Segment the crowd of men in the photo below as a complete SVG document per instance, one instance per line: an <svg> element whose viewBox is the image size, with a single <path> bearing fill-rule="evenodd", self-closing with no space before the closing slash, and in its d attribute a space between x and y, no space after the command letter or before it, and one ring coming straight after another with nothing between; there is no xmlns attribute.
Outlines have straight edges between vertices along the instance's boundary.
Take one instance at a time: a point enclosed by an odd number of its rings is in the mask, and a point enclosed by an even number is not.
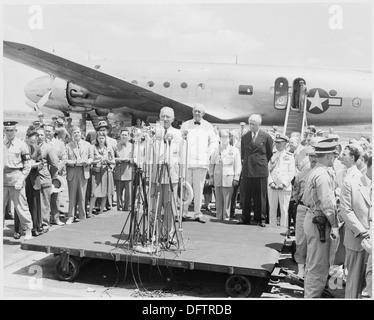
<svg viewBox="0 0 374 320"><path fill-rule="evenodd" d="M239 130L221 130L204 119L204 106L198 103L192 110L192 119L182 123L179 129L175 127L174 109L166 106L160 110L159 120L155 126L143 126L139 123L129 129L118 121L112 127L107 120L100 121L93 132L85 132L86 128L72 125L72 120L53 117L51 122L45 122L42 114L28 129L25 137L16 138L16 122L4 121L4 213L9 213L9 200L13 201L16 214L14 237L18 239L24 234L26 240L48 231L51 224L62 225L93 217L113 207L115 198L118 211L132 210L134 171L140 167L145 168L145 177L148 183L150 221L160 220L167 232L161 236L171 243L175 243L175 221L192 219L200 223L207 223L202 213L205 185L214 186L216 218L220 220L233 220L238 201L242 210L238 224L256 224L260 227L283 226L289 235L292 226L296 239L295 259L298 264L298 276L304 279L305 298L319 298L326 285L330 268L335 265L344 264L347 279L345 293L346 298L359 298L364 290L371 296L372 251L371 246L371 178L372 154L371 138L364 136L351 139L347 145L342 145L338 135L323 132L311 125L303 133L293 132L288 136L278 132L277 126L266 131L261 128L262 118L259 114L250 115L247 126L243 122ZM54 191L56 182L67 181L69 200L68 216L65 222L60 221L59 192ZM184 196L178 194L178 184L183 193L189 193L190 201L184 201ZM193 200L193 215L189 217L189 204ZM210 214L209 205L205 199L204 207Z"/></svg>

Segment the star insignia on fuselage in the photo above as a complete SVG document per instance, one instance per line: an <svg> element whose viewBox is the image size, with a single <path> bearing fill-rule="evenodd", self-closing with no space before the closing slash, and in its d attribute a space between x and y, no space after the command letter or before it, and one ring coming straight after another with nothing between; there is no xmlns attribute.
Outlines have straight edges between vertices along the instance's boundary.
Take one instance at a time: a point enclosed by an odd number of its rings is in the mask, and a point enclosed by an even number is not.
<svg viewBox="0 0 374 320"><path fill-rule="evenodd" d="M307 107L307 111L311 113L317 114L325 112L329 107L329 96L327 92L319 88L313 88L309 93L307 98L308 102Z"/></svg>

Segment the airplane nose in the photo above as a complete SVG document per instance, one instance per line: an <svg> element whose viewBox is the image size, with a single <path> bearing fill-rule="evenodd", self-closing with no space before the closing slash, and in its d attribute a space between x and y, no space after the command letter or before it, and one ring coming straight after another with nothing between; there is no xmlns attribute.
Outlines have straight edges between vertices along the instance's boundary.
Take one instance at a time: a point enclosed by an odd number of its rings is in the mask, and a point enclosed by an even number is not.
<svg viewBox="0 0 374 320"><path fill-rule="evenodd" d="M32 80L28 83L27 84L24 89L25 95L27 98L33 102L37 103L47 92L52 90L52 80L50 76L45 76L37 78L36 78Z"/></svg>

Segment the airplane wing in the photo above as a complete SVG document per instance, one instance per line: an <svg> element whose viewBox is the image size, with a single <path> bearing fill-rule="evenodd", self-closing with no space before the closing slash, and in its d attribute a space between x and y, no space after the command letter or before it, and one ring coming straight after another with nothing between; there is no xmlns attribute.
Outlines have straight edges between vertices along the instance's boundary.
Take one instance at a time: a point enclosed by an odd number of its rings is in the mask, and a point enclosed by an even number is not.
<svg viewBox="0 0 374 320"><path fill-rule="evenodd" d="M190 119L192 116L192 108L189 106L156 93L113 76L52 54L30 46L13 42L3 41L3 53L6 58L10 59L34 68L53 76L73 83L95 93L106 96L120 99L122 98L133 103L127 107L137 110L158 112L164 105L168 105L174 109L177 118L182 119ZM207 114L203 117L207 120L216 122L221 120Z"/></svg>

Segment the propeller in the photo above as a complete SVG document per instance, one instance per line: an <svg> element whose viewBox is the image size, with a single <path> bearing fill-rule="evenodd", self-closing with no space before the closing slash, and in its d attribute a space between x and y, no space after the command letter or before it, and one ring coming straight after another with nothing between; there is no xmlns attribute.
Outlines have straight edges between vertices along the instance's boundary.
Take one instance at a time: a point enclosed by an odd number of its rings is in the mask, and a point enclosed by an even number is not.
<svg viewBox="0 0 374 320"><path fill-rule="evenodd" d="M34 110L37 111L46 104L49 99L50 95L52 92L52 90L49 91L38 101L34 107Z"/></svg>

